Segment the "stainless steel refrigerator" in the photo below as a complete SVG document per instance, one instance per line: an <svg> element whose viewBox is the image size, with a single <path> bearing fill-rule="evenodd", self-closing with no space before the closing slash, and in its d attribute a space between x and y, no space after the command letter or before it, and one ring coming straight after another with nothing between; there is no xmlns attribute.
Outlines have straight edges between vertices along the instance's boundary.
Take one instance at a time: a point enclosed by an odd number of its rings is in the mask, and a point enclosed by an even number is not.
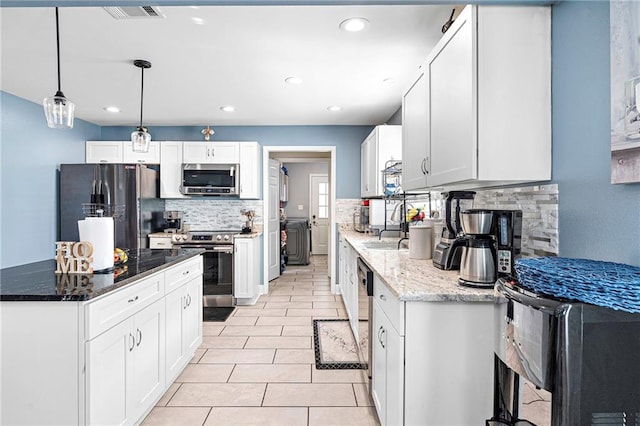
<svg viewBox="0 0 640 426"><path fill-rule="evenodd" d="M148 233L160 231L163 227L164 200L159 198L159 172L144 165L106 164L60 164L58 196L59 202L59 214L58 241L79 241L78 227L77 222L88 216L114 216L114 238L115 246L121 248L148 248Z"/></svg>

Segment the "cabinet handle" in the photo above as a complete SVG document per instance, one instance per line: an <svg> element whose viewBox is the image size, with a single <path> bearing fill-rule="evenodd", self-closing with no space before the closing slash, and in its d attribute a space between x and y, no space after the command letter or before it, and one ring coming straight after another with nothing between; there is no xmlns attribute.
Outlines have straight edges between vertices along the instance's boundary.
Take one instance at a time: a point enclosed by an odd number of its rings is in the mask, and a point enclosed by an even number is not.
<svg viewBox="0 0 640 426"><path fill-rule="evenodd" d="M382 294L379 296L380 300L385 301L386 301L386 297Z"/></svg>
<svg viewBox="0 0 640 426"><path fill-rule="evenodd" d="M188 274L189 272L189 270L186 270L185 272L184 270L182 274L183 276Z"/></svg>
<svg viewBox="0 0 640 426"><path fill-rule="evenodd" d="M183 298L183 310L187 308L187 298L185 295Z"/></svg>
<svg viewBox="0 0 640 426"><path fill-rule="evenodd" d="M423 158L423 159L421 163L421 170L423 174L426 174L425 167L426 162L426 158Z"/></svg>
<svg viewBox="0 0 640 426"><path fill-rule="evenodd" d="M429 171L427 167L427 164L429 160L429 157L426 157L425 160L425 174L429 175Z"/></svg>
<svg viewBox="0 0 640 426"><path fill-rule="evenodd" d="M134 349L135 345L135 340L134 336L130 333L129 334L130 343L129 350L130 352Z"/></svg>
<svg viewBox="0 0 640 426"><path fill-rule="evenodd" d="M384 342L384 338L386 335L386 330L382 329L381 340L381 344L382 348L386 348L386 346Z"/></svg>
<svg viewBox="0 0 640 426"><path fill-rule="evenodd" d="M211 150L211 156L214 157L215 155L215 151L213 147Z"/></svg>
<svg viewBox="0 0 640 426"><path fill-rule="evenodd" d="M187 298L188 302L187 303L187 307L190 306L191 302L191 298L190 294L187 294Z"/></svg>
<svg viewBox="0 0 640 426"><path fill-rule="evenodd" d="M138 328L136 331L138 339L137 340L136 346L139 346L142 340L142 333L140 329Z"/></svg>
<svg viewBox="0 0 640 426"><path fill-rule="evenodd" d="M105 160L103 159L98 162L102 163L108 163L108 160Z"/></svg>
<svg viewBox="0 0 640 426"><path fill-rule="evenodd" d="M137 297L128 300L128 303L131 303L137 301L139 298L139 296L135 296Z"/></svg>
<svg viewBox="0 0 640 426"><path fill-rule="evenodd" d="M141 159L140 159L136 162L141 163L145 163L145 160Z"/></svg>

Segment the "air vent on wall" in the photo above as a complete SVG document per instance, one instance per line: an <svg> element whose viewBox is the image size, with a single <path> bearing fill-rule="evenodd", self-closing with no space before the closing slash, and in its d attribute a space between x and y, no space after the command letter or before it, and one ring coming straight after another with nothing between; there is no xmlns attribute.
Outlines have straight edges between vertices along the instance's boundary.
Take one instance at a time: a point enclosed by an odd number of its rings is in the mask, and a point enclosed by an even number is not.
<svg viewBox="0 0 640 426"><path fill-rule="evenodd" d="M126 6L122 7L103 7L107 12L116 19L125 19L148 18L165 18L164 14L156 7L152 6Z"/></svg>

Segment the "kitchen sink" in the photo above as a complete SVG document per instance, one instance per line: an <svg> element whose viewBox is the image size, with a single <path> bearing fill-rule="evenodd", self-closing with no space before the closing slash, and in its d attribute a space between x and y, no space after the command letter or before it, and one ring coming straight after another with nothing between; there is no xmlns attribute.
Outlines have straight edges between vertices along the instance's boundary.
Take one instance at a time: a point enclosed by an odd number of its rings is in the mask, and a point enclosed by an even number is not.
<svg viewBox="0 0 640 426"><path fill-rule="evenodd" d="M373 241L368 241L360 243L359 245L364 248L370 250L398 250L398 241L383 241L375 240ZM401 249L405 249L407 244L403 241L401 245Z"/></svg>

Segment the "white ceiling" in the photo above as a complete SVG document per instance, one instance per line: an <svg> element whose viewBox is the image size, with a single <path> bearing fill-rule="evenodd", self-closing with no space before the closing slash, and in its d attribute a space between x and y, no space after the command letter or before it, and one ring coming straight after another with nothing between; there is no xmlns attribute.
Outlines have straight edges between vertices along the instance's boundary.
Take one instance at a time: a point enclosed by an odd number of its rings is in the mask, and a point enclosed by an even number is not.
<svg viewBox="0 0 640 426"><path fill-rule="evenodd" d="M60 7L60 28L62 92L76 104L76 117L100 125L136 125L139 120L141 71L132 64L133 59L147 59L153 67L145 72L144 125L372 125L384 123L401 106L401 95L440 36L442 26L449 17L453 6L418 5L378 6L241 6L159 7L165 18L116 20L100 7ZM54 7L3 8L1 12L1 90L38 103L57 90ZM340 22L349 17L365 17L371 24L362 33L347 33L339 29ZM303 84L295 86L283 82L290 75L302 78ZM233 105L237 111L228 114L218 109L224 105ZM111 105L120 107L121 113L108 113L103 108ZM333 112L326 110L331 105L341 105L342 111ZM204 25L194 24L193 17L204 19ZM395 84L382 83L384 78L394 78Z"/></svg>

